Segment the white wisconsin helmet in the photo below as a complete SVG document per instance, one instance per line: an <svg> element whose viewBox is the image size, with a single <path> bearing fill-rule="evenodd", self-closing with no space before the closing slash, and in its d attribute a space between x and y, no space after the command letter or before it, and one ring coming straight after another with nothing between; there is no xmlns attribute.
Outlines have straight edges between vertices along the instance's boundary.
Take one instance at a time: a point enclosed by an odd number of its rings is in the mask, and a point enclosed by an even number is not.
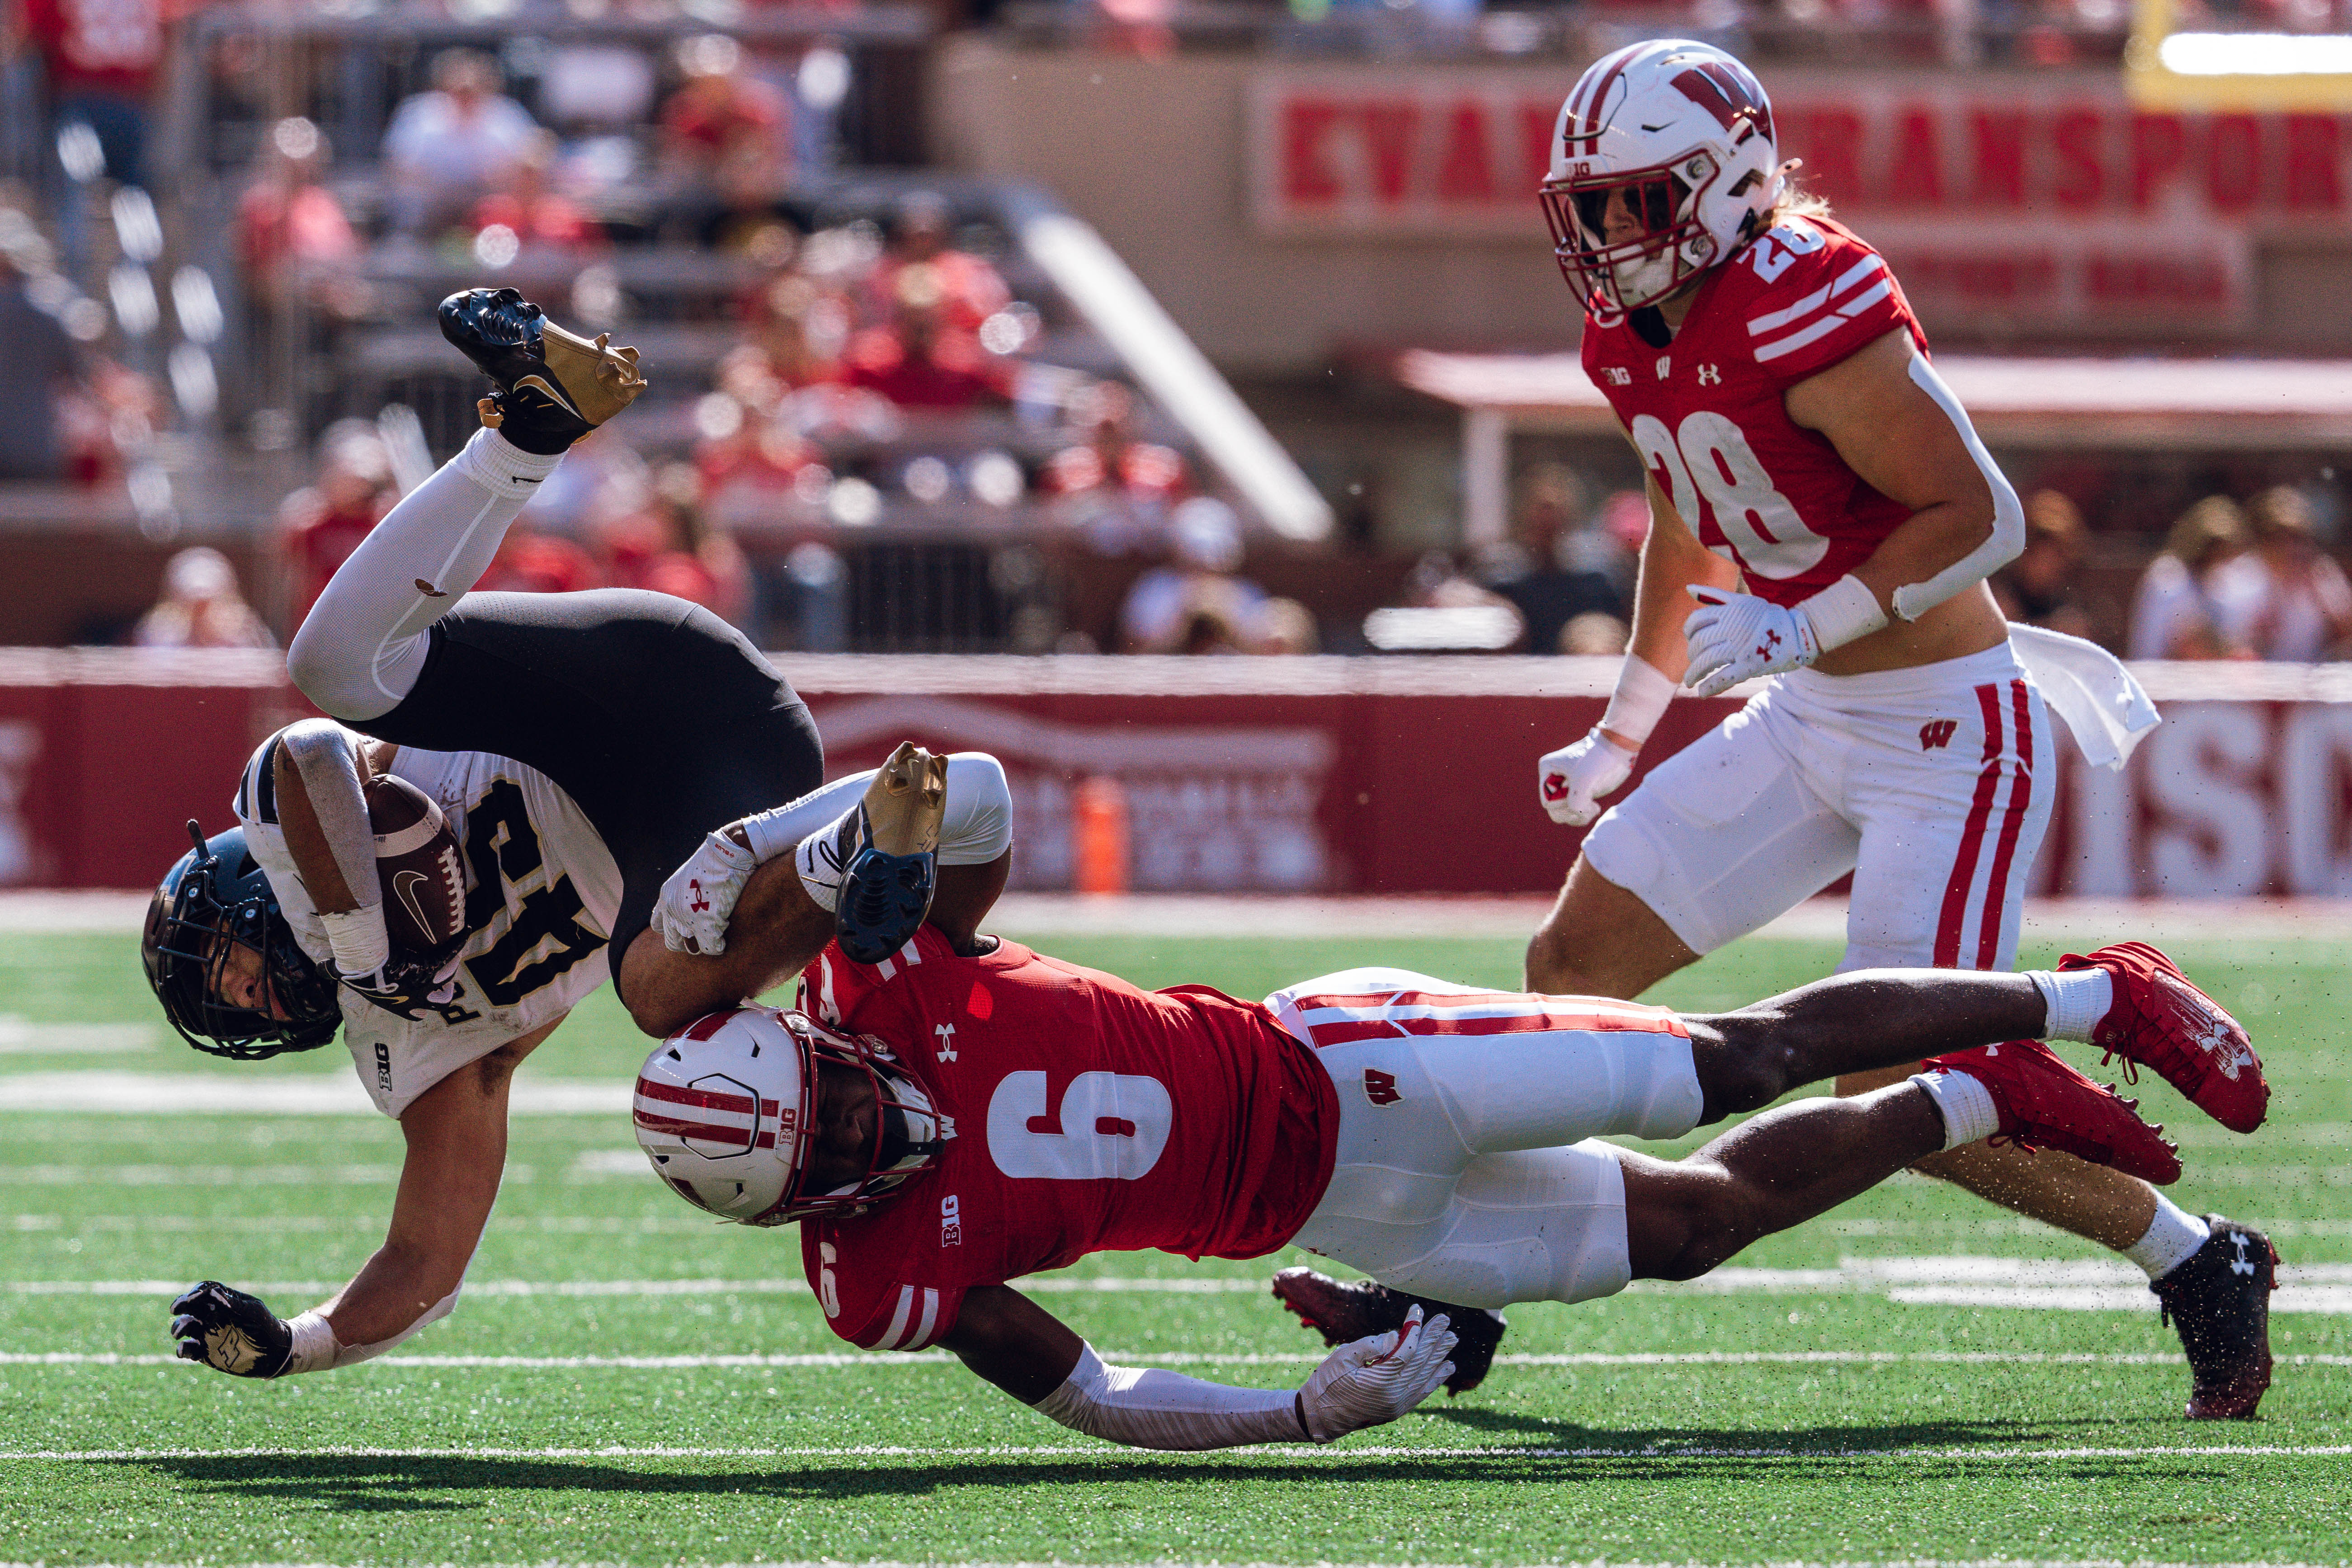
<svg viewBox="0 0 2352 1568"><path fill-rule="evenodd" d="M636 1080L632 1117L637 1139L662 1179L689 1202L725 1219L755 1226L781 1225L813 1215L856 1213L931 1163L953 1127L878 1037L844 1034L800 1013L751 1005L707 1016L654 1049ZM875 1090L876 1136L859 1179L827 1193L802 1192L817 1105L820 1064L829 1062L864 1074Z"/></svg>
<svg viewBox="0 0 2352 1568"><path fill-rule="evenodd" d="M1754 75L1737 58L1710 45L1688 40L1657 40L1628 46L1590 66L1564 102L1554 132L1549 176L1540 191L1562 272L1605 320L1658 303L1706 268L1729 258L1782 195L1784 181L1769 99ZM1622 198L1614 242L1610 238L1612 195Z"/></svg>

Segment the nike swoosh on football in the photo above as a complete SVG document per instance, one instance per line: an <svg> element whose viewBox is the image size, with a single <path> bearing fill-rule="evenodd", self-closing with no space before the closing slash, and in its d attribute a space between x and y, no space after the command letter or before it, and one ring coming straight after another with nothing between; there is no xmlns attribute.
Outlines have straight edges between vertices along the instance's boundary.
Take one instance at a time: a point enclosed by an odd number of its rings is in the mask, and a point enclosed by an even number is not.
<svg viewBox="0 0 2352 1568"><path fill-rule="evenodd" d="M412 870L404 870L396 873L394 879L394 894L422 931L431 931L433 923L415 895L415 889L429 879L425 874Z"/></svg>

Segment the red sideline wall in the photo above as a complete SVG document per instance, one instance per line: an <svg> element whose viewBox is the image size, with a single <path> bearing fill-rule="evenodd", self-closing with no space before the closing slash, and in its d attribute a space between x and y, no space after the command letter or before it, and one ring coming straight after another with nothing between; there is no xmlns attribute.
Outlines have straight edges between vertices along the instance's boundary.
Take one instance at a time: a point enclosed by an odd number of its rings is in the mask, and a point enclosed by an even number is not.
<svg viewBox="0 0 2352 1568"><path fill-rule="evenodd" d="M777 656L813 705L835 773L872 765L899 739L998 753L1014 784L1018 886L1052 889L1071 882L1070 792L1088 776L1117 779L1129 807L1131 881L1139 890L1541 891L1556 887L1580 836L1552 826L1534 799L1535 759L1590 726L1613 681L1614 659L1206 659L870 658ZM2147 666L2140 673L2167 716L2122 775L2087 770L2067 747L2056 771L2057 810L2032 884L2041 892L2191 897L2352 893L2352 667ZM260 737L307 710L270 654L0 649L0 886L129 888L149 885L185 847L184 819L223 828L237 772ZM1730 700L1677 702L1645 755L1653 764L1733 709Z"/></svg>

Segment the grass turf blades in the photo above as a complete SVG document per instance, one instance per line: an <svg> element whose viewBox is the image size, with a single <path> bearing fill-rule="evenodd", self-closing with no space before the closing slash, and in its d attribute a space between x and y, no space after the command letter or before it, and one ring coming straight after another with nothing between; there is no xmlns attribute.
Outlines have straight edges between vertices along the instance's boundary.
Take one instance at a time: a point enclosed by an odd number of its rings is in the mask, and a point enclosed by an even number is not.
<svg viewBox="0 0 2352 1568"><path fill-rule="evenodd" d="M1905 1306L1883 1291L1704 1294L1649 1289L1587 1306L1517 1308L1507 1353L1562 1356L1903 1354L1993 1360L1727 1360L1502 1366L1481 1391L1328 1447L1164 1457L1094 1445L1016 1405L951 1363L853 1356L800 1289L794 1237L705 1224L639 1171L624 1118L518 1117L509 1179L458 1313L403 1348L424 1360L256 1384L176 1364L0 1363L0 1558L53 1563L860 1560L1344 1562L2066 1560L2322 1563L2352 1556L2352 1367L2301 1358L2352 1358L2346 1316L2294 1312L2273 1320L2282 1369L2260 1423L2193 1426L2178 1418L2187 1376L2152 1309L2134 1313ZM241 1068L181 1049L44 1053L38 1025L152 1022L127 938L10 936L0 942L0 992L25 1024L0 1075L0 1353L165 1354L163 1300L139 1280L339 1281L377 1245L401 1152L398 1128L375 1117L7 1115L6 1074L69 1071L349 1072L341 1049ZM2220 1131L2155 1085L2148 1109L2189 1136L2180 1202L2282 1225L2290 1265L2352 1262L2352 1094L2338 1026L2352 991L2352 952L2330 944L2201 944L2176 954L2254 1030L2279 1092L2273 1124L2247 1141ZM1190 1369L1228 1382L1293 1384L1313 1343L1258 1287L1289 1255L1241 1266L1142 1254L1088 1259L1072 1280L1237 1281L1240 1290L1058 1289L1045 1302L1110 1355L1285 1358ZM1830 1270L1843 1258L1983 1254L2078 1262L2105 1256L1927 1181L1903 1180L1738 1258L1734 1266ZM1475 984L1513 984L1517 943L1118 939L1036 944L1150 984L1204 978L1241 996L1356 963L1402 963ZM1748 942L1675 979L1652 997L1695 1009L1730 1006L1828 972L1835 951L1815 943ZM625 1076L645 1048L606 994L592 1001L523 1071L571 1079ZM821 1364L448 1366L448 1356L618 1359L818 1356ZM673 1282L667 1294L565 1294L551 1287L622 1280Z"/></svg>

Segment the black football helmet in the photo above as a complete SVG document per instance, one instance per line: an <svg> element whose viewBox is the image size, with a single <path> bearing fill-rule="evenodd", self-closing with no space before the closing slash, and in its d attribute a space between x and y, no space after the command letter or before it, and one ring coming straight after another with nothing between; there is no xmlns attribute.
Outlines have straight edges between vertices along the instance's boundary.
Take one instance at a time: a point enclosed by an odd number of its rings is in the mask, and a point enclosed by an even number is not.
<svg viewBox="0 0 2352 1568"><path fill-rule="evenodd" d="M299 950L263 871L247 848L242 827L205 839L193 819L187 826L195 847L165 876L151 905L142 932L142 957L146 975L172 1025L194 1048L228 1058L248 1060L319 1047L334 1038L342 1019L334 979ZM223 1002L219 984L233 943L260 953L270 993L290 1016L282 1019Z"/></svg>

